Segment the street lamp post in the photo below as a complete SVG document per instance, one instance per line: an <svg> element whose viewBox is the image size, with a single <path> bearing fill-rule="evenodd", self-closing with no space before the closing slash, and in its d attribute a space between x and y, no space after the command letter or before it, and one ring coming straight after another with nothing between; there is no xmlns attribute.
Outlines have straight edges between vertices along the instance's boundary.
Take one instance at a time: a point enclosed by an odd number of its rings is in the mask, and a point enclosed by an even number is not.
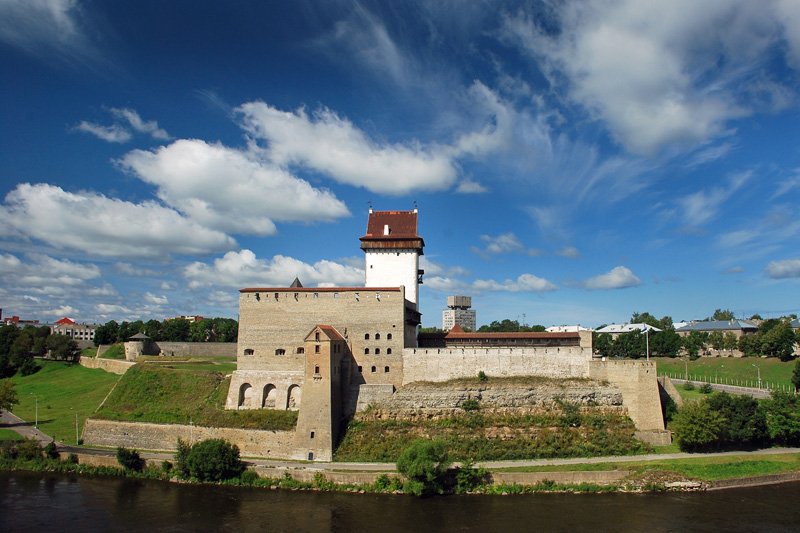
<svg viewBox="0 0 800 533"><path fill-rule="evenodd" d="M647 326L645 326L646 340L646 359L648 362L650 358L649 337L649 331L651 329Z"/></svg>
<svg viewBox="0 0 800 533"><path fill-rule="evenodd" d="M75 416L75 421L76 441L76 446L79 445L79 427L78 418L78 414L76 411Z"/></svg>
<svg viewBox="0 0 800 533"><path fill-rule="evenodd" d="M30 394L33 395L35 399L35 428L38 429L38 396L32 393Z"/></svg>
<svg viewBox="0 0 800 533"><path fill-rule="evenodd" d="M754 364L751 365L757 368L757 372L758 388L761 389L761 385L760 368L758 365Z"/></svg>

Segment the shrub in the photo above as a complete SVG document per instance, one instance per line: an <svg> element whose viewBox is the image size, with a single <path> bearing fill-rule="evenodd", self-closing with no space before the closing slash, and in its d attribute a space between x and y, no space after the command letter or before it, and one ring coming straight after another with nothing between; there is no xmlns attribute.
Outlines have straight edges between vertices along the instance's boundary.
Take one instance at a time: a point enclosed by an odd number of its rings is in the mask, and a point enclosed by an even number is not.
<svg viewBox="0 0 800 533"><path fill-rule="evenodd" d="M475 411L479 409L479 404L478 400L472 398L468 398L462 402L461 407L464 411Z"/></svg>
<svg viewBox="0 0 800 533"><path fill-rule="evenodd" d="M400 490L402 490L403 486L402 480L395 476L391 476L391 477L386 474L381 474L376 480L374 484L374 489L379 492L394 492Z"/></svg>
<svg viewBox="0 0 800 533"><path fill-rule="evenodd" d="M488 380L488 378L484 371L480 370L478 374L478 380L481 382L487 382Z"/></svg>
<svg viewBox="0 0 800 533"><path fill-rule="evenodd" d="M52 441L46 445L44 449L45 456L50 459L59 459L59 453L56 446L54 441Z"/></svg>
<svg viewBox="0 0 800 533"><path fill-rule="evenodd" d="M237 477L244 471L245 467L241 460L238 446L233 445L222 439L209 439L197 443L192 446L187 458L186 463L191 476L201 481L220 481Z"/></svg>
<svg viewBox="0 0 800 533"><path fill-rule="evenodd" d="M580 412L580 406L576 403L562 401L558 400L556 403L561 407L562 413L559 422L562 427L578 427L581 425L582 419Z"/></svg>
<svg viewBox="0 0 800 533"><path fill-rule="evenodd" d="M76 465L79 464L79 460L78 455L74 453L70 453L67 460L68 463Z"/></svg>
<svg viewBox="0 0 800 533"><path fill-rule="evenodd" d="M183 478L187 478L190 476L187 460L192 447L186 442L179 438L177 442L177 449L175 455L175 465L179 476Z"/></svg>
<svg viewBox="0 0 800 533"><path fill-rule="evenodd" d="M681 450L686 451L701 451L714 448L718 446L726 421L723 415L711 409L708 401L698 401L685 404L679 411L673 421L672 426L676 440Z"/></svg>
<svg viewBox="0 0 800 533"><path fill-rule="evenodd" d="M702 394L709 394L713 392L713 391L712 387L710 383L705 383L699 387L699 392Z"/></svg>
<svg viewBox="0 0 800 533"><path fill-rule="evenodd" d="M246 485L254 485L259 481L260 477L256 471L249 469L245 469L240 475L240 480L241 484Z"/></svg>
<svg viewBox="0 0 800 533"><path fill-rule="evenodd" d="M117 450L116 457L118 462L124 469L139 472L143 471L146 462L141 458L137 450L130 450L123 447L118 447Z"/></svg>
<svg viewBox="0 0 800 533"><path fill-rule="evenodd" d="M423 439L419 439L412 442L401 454L397 462L397 470L408 479L404 484L404 491L418 496L442 492L444 477L449 464L449 460L443 442L438 440L434 441Z"/></svg>
<svg viewBox="0 0 800 533"><path fill-rule="evenodd" d="M800 443L800 403L797 396L787 393L773 392L772 399L766 401L761 404L761 409L765 416L769 436L776 444L796 446Z"/></svg>
<svg viewBox="0 0 800 533"><path fill-rule="evenodd" d="M173 468L173 464L169 461L168 460L164 460L161 464L161 468L164 473L169 473L171 472Z"/></svg>
<svg viewBox="0 0 800 533"><path fill-rule="evenodd" d="M41 459L42 457L42 448L37 440L31 438L18 442L15 446L13 454L16 458L23 461Z"/></svg>
<svg viewBox="0 0 800 533"><path fill-rule="evenodd" d="M695 390L695 386L693 382L689 381L687 381L683 386L684 390L688 391L692 391Z"/></svg>
<svg viewBox="0 0 800 533"><path fill-rule="evenodd" d="M488 471L482 468L475 468L471 461L466 461L463 465L456 470L455 477L455 492L461 494L473 491L477 488L487 483L489 476Z"/></svg>
<svg viewBox="0 0 800 533"><path fill-rule="evenodd" d="M678 408L676 403L672 397L668 395L665 395L663 405L663 414L665 421L669 422L669 421L673 420L678 411Z"/></svg>

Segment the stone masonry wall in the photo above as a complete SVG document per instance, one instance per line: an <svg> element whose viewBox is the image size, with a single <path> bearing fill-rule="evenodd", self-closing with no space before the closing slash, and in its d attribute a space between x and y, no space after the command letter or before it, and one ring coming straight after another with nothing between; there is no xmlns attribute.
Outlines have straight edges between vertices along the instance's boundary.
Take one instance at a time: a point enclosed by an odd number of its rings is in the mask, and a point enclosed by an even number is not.
<svg viewBox="0 0 800 533"><path fill-rule="evenodd" d="M118 360L106 359L94 357L93 358L81 357L79 362L81 366L88 368L99 368L111 373L122 375L126 373L129 368L136 364L132 362Z"/></svg>
<svg viewBox="0 0 800 533"><path fill-rule="evenodd" d="M238 446L242 456L251 456L296 459L303 459L302 454L295 451L294 439L295 431L274 431L227 428L212 428L196 426L125 422L87 419L83 434L84 443L89 445L115 447L120 446L142 450L175 451L178 438L191 442L214 438L222 438Z"/></svg>
<svg viewBox="0 0 800 533"><path fill-rule="evenodd" d="M617 361L593 361L589 366L589 374L592 379L606 381L621 388L623 396L623 403L628 409L630 417L640 431L665 431L656 371L656 364L652 362L632 360L619 360Z"/></svg>
<svg viewBox="0 0 800 533"><path fill-rule="evenodd" d="M228 343L214 342L176 342L158 341L154 343L165 355L172 356L192 357L197 356L230 357L235 359L237 343L233 342Z"/></svg>
<svg viewBox="0 0 800 533"><path fill-rule="evenodd" d="M420 381L443 382L451 379L476 377L481 370L489 376L505 377L518 376L538 376L554 378L575 378L588 376L588 366L591 359L591 348L573 347L549 347L545 348L456 348L405 349L403 353L403 384Z"/></svg>

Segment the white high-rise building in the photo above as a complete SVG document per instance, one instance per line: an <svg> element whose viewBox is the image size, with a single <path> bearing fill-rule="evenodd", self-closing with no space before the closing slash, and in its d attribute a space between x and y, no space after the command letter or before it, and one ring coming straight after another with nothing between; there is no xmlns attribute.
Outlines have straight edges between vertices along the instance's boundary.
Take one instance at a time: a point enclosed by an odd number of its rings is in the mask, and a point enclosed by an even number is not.
<svg viewBox="0 0 800 533"><path fill-rule="evenodd" d="M448 296L447 301L448 308L443 311L442 318L442 327L445 331L449 331L457 324L463 329L476 330L476 311L471 308L471 296Z"/></svg>

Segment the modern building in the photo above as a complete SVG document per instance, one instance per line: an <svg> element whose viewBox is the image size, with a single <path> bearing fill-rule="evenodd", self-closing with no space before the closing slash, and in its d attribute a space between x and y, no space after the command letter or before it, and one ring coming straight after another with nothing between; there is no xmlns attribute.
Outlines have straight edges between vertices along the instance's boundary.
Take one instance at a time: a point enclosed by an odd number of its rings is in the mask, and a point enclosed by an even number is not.
<svg viewBox="0 0 800 533"><path fill-rule="evenodd" d="M592 331L591 329L578 325L562 325L558 326L551 326L545 329L546 332L554 333L577 332L588 331Z"/></svg>
<svg viewBox="0 0 800 533"><path fill-rule="evenodd" d="M611 324L596 330L596 333L601 334L610 334L613 339L615 339L620 335L624 333L628 333L637 331L642 333L649 332L659 332L663 330L647 324L643 323L627 323L623 324Z"/></svg>
<svg viewBox="0 0 800 533"><path fill-rule="evenodd" d="M476 311L471 308L472 300L470 296L447 296L447 307L442 314L442 329L449 332L455 325L459 325L462 329L474 331L477 329L476 324Z"/></svg>
<svg viewBox="0 0 800 533"><path fill-rule="evenodd" d="M716 332L727 333L733 333L738 338L748 334L752 334L758 332L758 327L750 322L742 320L727 320L725 321L694 321L682 327L676 329L677 333L682 336L688 336L692 331L710 333Z"/></svg>
<svg viewBox="0 0 800 533"><path fill-rule="evenodd" d="M65 335L77 341L93 341L95 337L95 333L98 326L97 324L80 324L68 317L64 317L50 326L51 334Z"/></svg>

